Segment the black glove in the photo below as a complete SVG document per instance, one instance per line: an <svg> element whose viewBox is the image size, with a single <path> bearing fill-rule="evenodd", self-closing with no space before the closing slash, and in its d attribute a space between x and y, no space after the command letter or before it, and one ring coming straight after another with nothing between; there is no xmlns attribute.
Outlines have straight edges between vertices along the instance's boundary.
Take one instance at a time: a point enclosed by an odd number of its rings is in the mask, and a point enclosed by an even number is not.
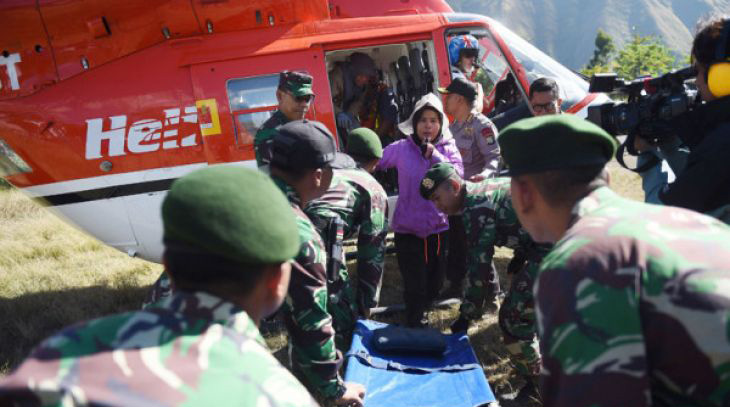
<svg viewBox="0 0 730 407"><path fill-rule="evenodd" d="M507 267L507 274L513 275L516 274L522 270L524 266L527 261L527 257L526 253L520 250L515 250L513 257L509 263Z"/></svg>
<svg viewBox="0 0 730 407"><path fill-rule="evenodd" d="M460 316L451 326L450 328L452 333L457 333L462 332L466 333L471 324L471 321L470 321L465 318Z"/></svg>

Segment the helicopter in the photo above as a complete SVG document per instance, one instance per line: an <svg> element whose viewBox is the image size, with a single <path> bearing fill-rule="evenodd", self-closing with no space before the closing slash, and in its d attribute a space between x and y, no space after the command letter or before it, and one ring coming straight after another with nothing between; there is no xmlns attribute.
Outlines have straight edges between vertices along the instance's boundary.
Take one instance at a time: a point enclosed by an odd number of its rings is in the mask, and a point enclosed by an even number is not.
<svg viewBox="0 0 730 407"><path fill-rule="evenodd" d="M454 12L444 0L378 0L367 2L352 0L128 0L120 3L97 0L16 0L0 3L0 15L5 24L0 28L0 176L68 222L122 252L160 263L163 251L160 206L174 179L208 165L240 165L256 168L252 137L277 108L276 89L280 70L304 71L312 76L315 95L306 118L322 122L336 135L336 124L329 76L333 67L355 52L365 53L375 61L381 79L395 90L399 101L405 105L414 103L418 95L449 85L452 77L448 54L449 39L459 35L471 34L479 40L479 62L495 83L512 76L525 101L530 82L542 76L554 77L561 87L562 111L585 116L587 106L607 102L607 96L588 92L588 83L498 22L486 16ZM485 113L496 105L494 89L486 96Z"/></svg>

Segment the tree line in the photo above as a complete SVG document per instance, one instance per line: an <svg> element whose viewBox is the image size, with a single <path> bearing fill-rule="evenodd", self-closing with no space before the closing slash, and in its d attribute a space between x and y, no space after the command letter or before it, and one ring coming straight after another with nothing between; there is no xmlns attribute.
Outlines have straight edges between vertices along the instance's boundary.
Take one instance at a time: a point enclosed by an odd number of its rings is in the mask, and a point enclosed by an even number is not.
<svg viewBox="0 0 730 407"><path fill-rule="evenodd" d="M580 73L590 77L595 73L615 72L619 76L629 81L642 76L656 76L689 65L689 55L676 55L656 36L641 36L635 33L631 40L621 50L617 49L612 37L603 31L599 29L596 36L594 55Z"/></svg>

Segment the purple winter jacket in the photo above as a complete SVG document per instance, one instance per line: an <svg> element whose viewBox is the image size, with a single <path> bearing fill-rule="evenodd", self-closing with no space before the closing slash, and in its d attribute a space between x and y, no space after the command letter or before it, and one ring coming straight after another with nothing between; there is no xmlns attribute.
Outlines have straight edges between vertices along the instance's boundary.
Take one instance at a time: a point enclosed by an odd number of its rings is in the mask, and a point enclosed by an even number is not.
<svg viewBox="0 0 730 407"><path fill-rule="evenodd" d="M463 166L460 154L449 131L443 133L441 138L435 145L435 149L429 161L422 156L420 149L410 137L400 140L389 145L383 150L383 156L378 165L377 169L397 168L398 176L399 194L391 227L395 232L412 234L424 239L429 235L445 231L449 228L447 216L436 209L433 203L422 198L419 191L420 184L427 170L433 165L439 162L451 162L459 174L463 176Z"/></svg>

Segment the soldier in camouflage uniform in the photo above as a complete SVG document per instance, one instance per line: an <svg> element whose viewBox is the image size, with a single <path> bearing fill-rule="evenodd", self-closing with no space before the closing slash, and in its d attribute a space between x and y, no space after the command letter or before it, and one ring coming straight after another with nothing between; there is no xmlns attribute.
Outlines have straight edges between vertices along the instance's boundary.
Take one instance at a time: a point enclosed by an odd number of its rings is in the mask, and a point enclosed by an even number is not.
<svg viewBox="0 0 730 407"><path fill-rule="evenodd" d="M195 172L176 181L164 201L162 211L168 271L179 289L176 293L151 309L114 315L80 323L65 329L42 343L20 367L0 382L0 406L176 406L180 405L219 406L316 406L316 402L299 382L270 353L258 329L259 320L272 313L281 305L287 291L291 267L289 260L299 249L294 215L285 198L267 176L256 171L237 167L212 167Z"/></svg>
<svg viewBox="0 0 730 407"><path fill-rule="evenodd" d="M467 180L478 181L495 175L499 162L499 150L496 140L498 132L493 123L484 115L475 108L478 92L477 85L462 77L455 77L447 88L438 88L439 93L446 94L444 106L445 112L453 117L454 121L449 127L461 155L464 167L463 178ZM441 295L447 298L457 297L461 295L466 274L466 234L461 214L449 216L448 265L446 274L450 284L449 289Z"/></svg>
<svg viewBox="0 0 730 407"><path fill-rule="evenodd" d="M329 310L334 319L338 348L344 345L350 338L358 316L369 317L369 309L377 305L383 271L385 250L385 238L388 230L387 213L387 196L381 185L370 175L382 155L382 147L377 133L367 128L357 128L348 135L347 151L356 161L347 160L345 165L340 165L335 168L331 185L325 194L307 204L305 210L322 237L329 254L328 271ZM357 244L358 284L356 293L347 270L342 240L352 238L357 234ZM342 225L339 232L337 225Z"/></svg>
<svg viewBox="0 0 730 407"><path fill-rule="evenodd" d="M557 242L539 268L534 290L539 337L543 360L541 391L545 406L727 406L730 401L730 341L727 336L730 329L730 228L713 218L684 209L651 205L621 198L609 189L605 165L615 153L617 143L609 134L591 123L571 115L551 115L521 121L504 130L499 140L504 159L513 177L511 187L513 204L521 223L536 241Z"/></svg>
<svg viewBox="0 0 730 407"><path fill-rule="evenodd" d="M257 132L254 139L254 150L258 167L264 171L268 171L270 156L270 142L278 127L291 121L303 119L307 112L311 101L314 96L312 88L312 76L300 72L282 71L280 75L276 96L280 107L262 126ZM173 288L168 277L163 273L151 287L143 303L143 309L159 301L172 295Z"/></svg>
<svg viewBox="0 0 730 407"><path fill-rule="evenodd" d="M498 276L491 264L495 247L508 247L514 250L519 249L526 254L529 261L513 278L510 289L499 311L499 325L502 331L504 342L517 371L528 381L525 393L534 392L540 367L540 358L535 330L533 300L531 291L534 274L543 255L549 251L549 246L536 244L521 226L513 209L509 190L510 178L490 178L477 183L465 182L449 163L439 163L430 168L422 181L420 190L423 197L431 200L440 211L450 215L461 213L467 236L468 247L467 268L467 284L460 310L460 316L451 328L453 332L466 331L472 321L481 318L485 310L485 303L493 303L499 287Z"/></svg>
<svg viewBox="0 0 730 407"><path fill-rule="evenodd" d="M313 78L309 75L301 72L281 71L279 78L279 83L276 92L279 109L263 124L254 137L254 149L257 166L268 173L270 155L270 142L278 127L291 121L304 119L314 95L312 88ZM159 301L172 295L173 287L168 277L163 273L151 287L143 303L143 309Z"/></svg>
<svg viewBox="0 0 730 407"><path fill-rule="evenodd" d="M254 148L258 168L267 169L270 158L270 141L274 134L276 128L291 121L304 119L314 95L312 88L313 78L309 75L301 72L283 71L280 75L278 87L276 91L276 95L278 103L278 109L274 113L261 127L254 136Z"/></svg>
<svg viewBox="0 0 730 407"><path fill-rule="evenodd" d="M342 361L342 354L336 347L328 286L326 269L327 256L322 239L312 223L301 208L309 202L321 196L329 187L332 177L332 164L336 157L334 138L325 126L319 122L295 121L280 127L272 138L270 167L272 179L286 195L296 215L301 246L295 259L288 296L281 311L290 337L290 353L294 372L315 395L327 403L362 405L365 388L360 384L343 382L338 371Z"/></svg>

